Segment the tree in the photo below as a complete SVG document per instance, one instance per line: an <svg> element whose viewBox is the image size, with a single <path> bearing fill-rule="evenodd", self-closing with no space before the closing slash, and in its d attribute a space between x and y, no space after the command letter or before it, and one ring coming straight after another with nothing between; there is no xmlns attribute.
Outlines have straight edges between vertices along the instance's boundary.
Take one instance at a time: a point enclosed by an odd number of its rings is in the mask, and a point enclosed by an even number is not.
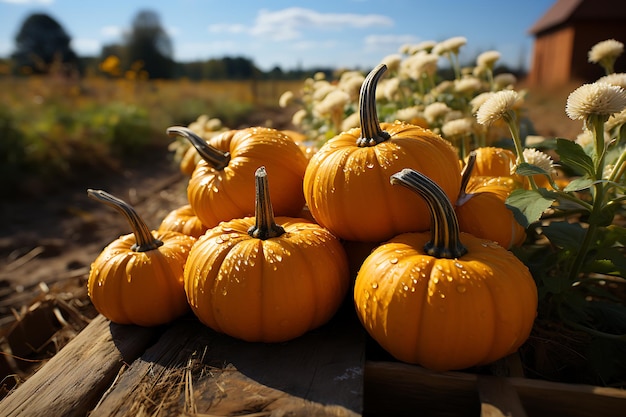
<svg viewBox="0 0 626 417"><path fill-rule="evenodd" d="M30 15L23 23L15 39L16 49L12 56L19 70L37 73L48 73L54 64L64 64L73 68L78 66L78 57L70 46L71 38L59 23L47 14L36 13Z"/></svg>
<svg viewBox="0 0 626 417"><path fill-rule="evenodd" d="M138 13L133 21L132 27L126 38L125 46L126 48L126 63L128 67L142 63L141 68L147 72L150 78L173 78L175 67L175 63L173 59L173 47L169 37L161 26L160 19L157 13L149 10L143 10Z"/></svg>

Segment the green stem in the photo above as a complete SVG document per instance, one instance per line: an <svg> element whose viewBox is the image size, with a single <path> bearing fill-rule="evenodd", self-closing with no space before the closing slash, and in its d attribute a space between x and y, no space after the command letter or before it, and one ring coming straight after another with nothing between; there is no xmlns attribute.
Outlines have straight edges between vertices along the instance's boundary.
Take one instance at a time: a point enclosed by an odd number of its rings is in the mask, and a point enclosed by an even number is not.
<svg viewBox="0 0 626 417"><path fill-rule="evenodd" d="M387 69L386 64L380 64L371 71L365 79L361 87L360 94L359 108L360 112L361 136L357 140L357 146L361 147L374 146L389 139L390 135L381 129L378 119L376 107L376 87L379 80Z"/></svg>
<svg viewBox="0 0 626 417"><path fill-rule="evenodd" d="M155 238L146 224L137 213L132 206L120 199L102 190L87 189L88 197L101 202L115 209L124 215L127 219L134 233L136 242L131 248L133 251L142 252L153 250L163 245L163 242Z"/></svg>
<svg viewBox="0 0 626 417"><path fill-rule="evenodd" d="M283 227L275 223L274 213L271 205L266 169L262 165L255 173L256 195L256 202L255 225L249 228L248 233L251 237L263 240L280 236L286 232Z"/></svg>
<svg viewBox="0 0 626 417"><path fill-rule="evenodd" d="M461 243L460 238L459 223L454 208L445 193L439 185L423 174L410 168L407 168L391 176L390 181L392 185L401 185L406 187L415 192L425 199L430 212L431 222L431 240L425 244L424 250L428 255L440 258L456 259L461 257L467 253L467 248Z"/></svg>
<svg viewBox="0 0 626 417"><path fill-rule="evenodd" d="M224 169L228 164L230 162L231 156L229 152L224 152L210 145L196 134L190 129L185 127L176 127L169 127L166 131L169 136L180 136L185 138L191 142L191 143L196 149L200 155L210 166L219 171Z"/></svg>
<svg viewBox="0 0 626 417"><path fill-rule="evenodd" d="M508 127L512 137L517 155L516 164L518 166L522 163L526 162L523 152L524 148L521 142L519 131L516 120L516 115L514 110L508 110L503 117ZM533 177L528 175L528 180L533 190L539 190Z"/></svg>

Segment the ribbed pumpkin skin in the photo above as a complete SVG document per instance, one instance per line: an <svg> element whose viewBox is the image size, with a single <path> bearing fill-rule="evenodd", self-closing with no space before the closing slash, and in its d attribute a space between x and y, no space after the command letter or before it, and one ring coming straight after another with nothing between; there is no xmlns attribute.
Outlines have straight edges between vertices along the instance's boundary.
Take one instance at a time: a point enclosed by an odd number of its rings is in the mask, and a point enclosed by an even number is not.
<svg viewBox="0 0 626 417"><path fill-rule="evenodd" d="M197 239L183 234L169 231L152 231L153 236L164 243L157 249L138 253L130 248L137 242L134 234L125 235L110 243L100 254L92 264L88 282L88 294L97 311L115 323L151 326L168 323L189 311L183 284L183 270L189 252Z"/></svg>
<svg viewBox="0 0 626 417"><path fill-rule="evenodd" d="M521 245L524 241L526 237L525 229L515 219L512 211L507 208L502 198L495 193L486 190L480 193L480 191L473 195L461 205L455 206L455 211L457 215L460 228L462 231L484 239L495 241L503 247L507 249Z"/></svg>
<svg viewBox="0 0 626 417"><path fill-rule="evenodd" d="M304 202L302 183L308 160L293 139L275 129L257 127L245 129L228 131L209 139L208 143L220 150L230 152L231 160L223 170L216 170L203 160L198 163L189 181L187 190L188 200L194 211L202 223L209 228L214 227L220 222L255 215L255 170L263 165L272 179L271 201L276 215L295 216L302 209Z"/></svg>
<svg viewBox="0 0 626 417"><path fill-rule="evenodd" d="M513 213L506 205L505 201L515 187L520 185L510 177L471 177L466 190L468 196L460 198L455 207L455 211L459 222L460 230L481 238L495 241L506 249L521 245L526 239L526 229L515 220Z"/></svg>
<svg viewBox="0 0 626 417"><path fill-rule="evenodd" d="M277 217L275 222L285 229L285 233L279 237L262 240L248 236L248 229L256 223L253 217L225 222L210 230L194 245L185 268L185 291L192 310L202 323L215 330L246 341L257 342L280 342L290 340L324 324L335 314L344 299L350 284L347 256L338 239L315 223L302 219Z"/></svg>
<svg viewBox="0 0 626 417"><path fill-rule="evenodd" d="M473 150L476 154L476 161L472 172L472 176L488 176L492 177L505 176L512 176L511 169L515 166L516 160L515 153L507 149L496 147L480 147Z"/></svg>
<svg viewBox="0 0 626 417"><path fill-rule="evenodd" d="M310 160L304 178L304 194L309 210L318 223L343 239L352 241L381 242L403 232L428 230L429 226L429 216L427 206L419 196L408 194L391 185L388 180L392 174L404 168L412 168L430 177L442 187L451 200L455 201L459 192L461 175L457 153L451 144L433 133L420 127L403 123L381 123L380 128L390 134L389 139L374 146L359 147L355 144L361 133L361 128L352 129L329 140Z"/></svg>
<svg viewBox="0 0 626 417"><path fill-rule="evenodd" d="M422 248L430 238L429 233L408 233L396 237L378 247L364 262L356 279L354 291L355 304L359 318L370 335L387 351L396 358L407 363L419 364L433 370L457 370L492 362L517 350L528 338L536 315L537 301L536 286L527 268L509 252L491 242L463 233L459 236L469 252L459 259L436 258L425 254Z"/></svg>
<svg viewBox="0 0 626 417"><path fill-rule="evenodd" d="M189 204L186 204L169 212L162 221L159 227L159 231L174 231L198 238L207 231L207 227L203 225Z"/></svg>

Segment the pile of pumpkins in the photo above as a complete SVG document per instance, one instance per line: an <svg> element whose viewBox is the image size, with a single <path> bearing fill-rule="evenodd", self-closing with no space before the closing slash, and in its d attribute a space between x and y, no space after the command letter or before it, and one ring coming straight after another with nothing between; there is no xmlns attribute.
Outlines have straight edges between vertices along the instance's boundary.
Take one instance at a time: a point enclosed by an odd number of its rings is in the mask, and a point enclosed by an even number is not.
<svg viewBox="0 0 626 417"><path fill-rule="evenodd" d="M387 68L380 64L365 78L360 95L360 126L331 138L309 159L290 133L260 126L223 132L205 141L187 127L170 127L167 134L187 138L201 158L193 166L187 189L188 204L170 213L156 230L151 231L129 204L101 190L88 190L89 196L112 206L126 216L134 232L111 242L93 262L88 282L88 293L96 309L114 323L153 326L171 322L191 310L203 324L217 331L246 341L272 343L293 339L328 322L350 296L360 322L375 341L398 360L437 370L462 369L495 361L517 350L528 339L537 311L537 288L526 266L507 249L524 241L525 233L503 201L521 180L510 175L511 151L497 148L478 148L467 161L460 161L456 149L446 140L424 128L402 122L379 123L375 103L376 84Z"/></svg>

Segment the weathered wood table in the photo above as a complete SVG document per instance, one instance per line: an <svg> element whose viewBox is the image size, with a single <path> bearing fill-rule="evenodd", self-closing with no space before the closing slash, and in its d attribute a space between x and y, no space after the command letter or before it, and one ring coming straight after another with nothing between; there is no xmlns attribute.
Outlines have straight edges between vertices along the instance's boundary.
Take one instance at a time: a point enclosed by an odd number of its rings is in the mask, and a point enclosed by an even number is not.
<svg viewBox="0 0 626 417"><path fill-rule="evenodd" d="M211 331L190 315L168 326L149 328L114 325L99 315L73 340L13 393L0 402L0 416L78 416L197 415L224 416L239 415L258 416L281 415L314 416L361 416L363 399L364 333L354 321L357 317L343 310L330 323L293 341L274 344L248 343Z"/></svg>
<svg viewBox="0 0 626 417"><path fill-rule="evenodd" d="M500 361L506 373L434 372L378 356L350 306L346 304L333 320L324 326L290 342L274 344L248 343L214 332L189 315L167 326L152 328L114 325L99 315L74 339L25 382L0 402L0 417L121 416L302 416L449 416L530 417L566 415L572 417L626 417L626 390L532 380L523 377L523 371L515 365L515 356Z"/></svg>

